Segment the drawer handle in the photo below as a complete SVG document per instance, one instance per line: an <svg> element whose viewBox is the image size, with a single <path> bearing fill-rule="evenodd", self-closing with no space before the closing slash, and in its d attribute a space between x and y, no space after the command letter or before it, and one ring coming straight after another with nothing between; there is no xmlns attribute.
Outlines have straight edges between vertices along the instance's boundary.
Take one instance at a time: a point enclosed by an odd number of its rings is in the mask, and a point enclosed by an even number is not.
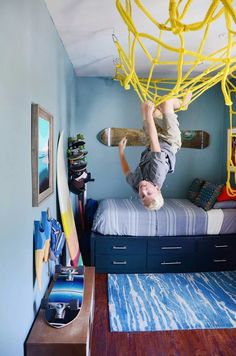
<svg viewBox="0 0 236 356"><path fill-rule="evenodd" d="M182 249L182 246L175 246L165 247L165 246L160 248L163 250L173 250Z"/></svg>
<svg viewBox="0 0 236 356"><path fill-rule="evenodd" d="M227 262L227 260L225 259L213 259L213 262L216 263L220 263Z"/></svg>
<svg viewBox="0 0 236 356"><path fill-rule="evenodd" d="M127 248L127 246L113 246L113 249L116 250L126 250Z"/></svg>
<svg viewBox="0 0 236 356"><path fill-rule="evenodd" d="M224 245L214 245L215 248L226 248L229 246L226 244Z"/></svg>
<svg viewBox="0 0 236 356"><path fill-rule="evenodd" d="M161 262L161 265L179 265L183 262L177 261L173 262Z"/></svg>
<svg viewBox="0 0 236 356"><path fill-rule="evenodd" d="M127 261L112 261L112 264L115 265L126 265L127 263Z"/></svg>

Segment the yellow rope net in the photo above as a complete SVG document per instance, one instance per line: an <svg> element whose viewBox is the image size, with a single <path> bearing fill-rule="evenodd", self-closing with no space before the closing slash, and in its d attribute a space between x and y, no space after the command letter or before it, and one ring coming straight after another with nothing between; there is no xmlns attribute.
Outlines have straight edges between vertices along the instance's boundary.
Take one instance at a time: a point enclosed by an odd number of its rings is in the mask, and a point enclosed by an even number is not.
<svg viewBox="0 0 236 356"><path fill-rule="evenodd" d="M145 1L135 0L116 0L116 6L127 28L128 34L127 42L124 49L115 35L112 36L118 51L119 58L116 62L116 71L114 79L118 80L127 91L132 86L141 100L151 100L157 106L175 95L184 99L189 92L193 93L191 102L217 83L221 83L222 92L225 100L225 104L229 106L230 126L230 147L228 153L228 164L227 190L230 195L236 195L236 190L231 187L230 182L232 172L236 176L236 164L233 159L232 148L236 135L232 130L233 118L236 113L233 109L231 97L236 91L234 80L234 72L236 68L236 57L234 53L236 49L236 13L234 9L232 0L180 0ZM149 71L148 75L139 74L136 67L142 68L142 64L148 64ZM214 38L217 34L223 45L219 48L214 48ZM196 18L199 6L203 7L204 14L201 19ZM195 43L194 36L197 32L201 39L199 43ZM156 3L155 17L152 11L148 9L148 3L153 8ZM168 73L175 73L175 78L170 78ZM166 72L165 79L159 79L164 77L162 72ZM141 30L136 23L140 24ZM194 17L195 22L191 22ZM135 22L136 17L139 21Z"/></svg>

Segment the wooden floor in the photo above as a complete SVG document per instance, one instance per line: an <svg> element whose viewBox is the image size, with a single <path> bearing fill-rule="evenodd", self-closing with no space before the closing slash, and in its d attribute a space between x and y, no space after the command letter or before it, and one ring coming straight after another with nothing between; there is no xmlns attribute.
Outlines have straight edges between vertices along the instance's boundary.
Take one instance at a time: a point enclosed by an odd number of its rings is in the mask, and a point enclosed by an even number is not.
<svg viewBox="0 0 236 356"><path fill-rule="evenodd" d="M96 274L95 291L95 309L94 324L92 338L92 352L91 356L159 356L173 356L177 355L184 356L190 356L194 355L201 356L216 356L220 355L225 356L236 356L236 329L175 331L124 333L116 332L112 333L109 331L107 293L107 275L103 274Z"/></svg>

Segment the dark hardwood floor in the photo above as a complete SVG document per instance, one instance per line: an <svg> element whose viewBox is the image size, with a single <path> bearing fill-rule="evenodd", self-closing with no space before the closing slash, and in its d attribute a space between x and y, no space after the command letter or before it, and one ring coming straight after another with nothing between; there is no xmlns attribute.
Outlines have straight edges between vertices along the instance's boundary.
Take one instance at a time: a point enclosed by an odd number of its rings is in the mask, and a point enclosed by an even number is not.
<svg viewBox="0 0 236 356"><path fill-rule="evenodd" d="M177 355L184 356L216 356L220 355L225 356L236 356L236 329L225 329L203 330L150 332L124 333L115 332L113 333L109 331L107 295L107 275L103 274L96 274L95 293L95 312L91 347L92 351L91 356L173 356Z"/></svg>

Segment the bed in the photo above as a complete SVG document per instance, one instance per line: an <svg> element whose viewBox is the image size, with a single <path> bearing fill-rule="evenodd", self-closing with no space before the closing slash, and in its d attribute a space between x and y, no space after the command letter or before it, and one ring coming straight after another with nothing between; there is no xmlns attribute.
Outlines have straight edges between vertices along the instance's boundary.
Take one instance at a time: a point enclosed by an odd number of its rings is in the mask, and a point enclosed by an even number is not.
<svg viewBox="0 0 236 356"><path fill-rule="evenodd" d="M92 263L96 268L96 272L118 273L173 272L202 271L232 270L236 268L236 209L212 209L206 211L192 203L187 199L166 199L163 208L158 211L149 211L144 209L139 199L104 199L100 203L94 217L91 238L91 251Z"/></svg>

